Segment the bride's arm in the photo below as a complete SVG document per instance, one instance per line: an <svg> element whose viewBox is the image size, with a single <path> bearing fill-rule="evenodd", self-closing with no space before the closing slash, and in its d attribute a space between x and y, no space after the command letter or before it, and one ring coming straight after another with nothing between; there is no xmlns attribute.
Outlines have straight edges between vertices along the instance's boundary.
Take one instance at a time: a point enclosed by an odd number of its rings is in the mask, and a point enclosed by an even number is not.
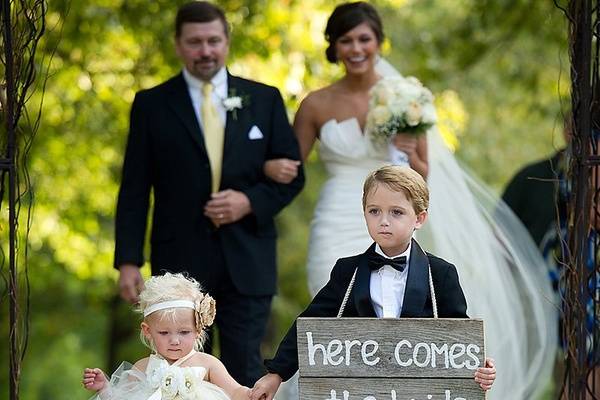
<svg viewBox="0 0 600 400"><path fill-rule="evenodd" d="M317 129L314 121L313 100L310 99L314 96L309 95L301 104L294 120L293 128L299 144L301 157L304 162L312 148L317 137ZM285 184L291 182L296 176L300 165L300 161L283 158L267 160L262 168L265 175L276 182Z"/></svg>
<svg viewBox="0 0 600 400"><path fill-rule="evenodd" d="M393 138L393 142L396 147L397 148L407 154L410 167L419 173L425 179L427 179L428 171L428 155L427 140L426 133L415 137L415 134L409 134L399 133Z"/></svg>
<svg viewBox="0 0 600 400"><path fill-rule="evenodd" d="M318 136L318 128L316 122L317 109L315 104L315 94L311 95L309 94L306 99L303 100L296 114L293 125L293 129L296 135L299 144L302 160L305 161L309 154Z"/></svg>

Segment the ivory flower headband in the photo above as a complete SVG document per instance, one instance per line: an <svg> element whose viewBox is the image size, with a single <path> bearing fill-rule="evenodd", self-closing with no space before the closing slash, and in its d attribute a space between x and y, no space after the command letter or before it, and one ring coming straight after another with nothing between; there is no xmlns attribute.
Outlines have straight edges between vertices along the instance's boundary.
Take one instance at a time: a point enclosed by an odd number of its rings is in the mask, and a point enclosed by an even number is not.
<svg viewBox="0 0 600 400"><path fill-rule="evenodd" d="M214 321L216 310L216 302L210 295L205 294L194 301L182 299L178 300L172 300L156 303L149 306L143 312L144 318L157 311L174 308L186 308L193 309L196 314L196 321L198 332L211 325Z"/></svg>

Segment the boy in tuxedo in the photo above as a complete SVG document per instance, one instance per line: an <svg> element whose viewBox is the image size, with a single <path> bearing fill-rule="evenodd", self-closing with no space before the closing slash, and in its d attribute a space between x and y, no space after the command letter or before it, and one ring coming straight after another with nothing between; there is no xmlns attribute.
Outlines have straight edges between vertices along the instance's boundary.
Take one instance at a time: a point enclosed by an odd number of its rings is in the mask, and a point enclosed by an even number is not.
<svg viewBox="0 0 600 400"><path fill-rule="evenodd" d="M433 317L433 306L429 280L431 274L439 318L468 318L466 301L454 266L440 258L424 252L412 237L415 230L420 228L426 221L429 196L427 185L421 176L409 167L385 166L371 173L366 179L363 189L363 210L369 234L375 242L362 254L338 260L333 268L329 281L315 297L300 317L336 317L349 286L354 280L342 317L417 318ZM294 323L281 343L274 358L265 362L268 373L257 382L252 391L251 400L271 400L282 381L289 379L298 370L296 323ZM476 371L475 379L485 391L492 387L496 372L493 360L486 358L486 365Z"/></svg>

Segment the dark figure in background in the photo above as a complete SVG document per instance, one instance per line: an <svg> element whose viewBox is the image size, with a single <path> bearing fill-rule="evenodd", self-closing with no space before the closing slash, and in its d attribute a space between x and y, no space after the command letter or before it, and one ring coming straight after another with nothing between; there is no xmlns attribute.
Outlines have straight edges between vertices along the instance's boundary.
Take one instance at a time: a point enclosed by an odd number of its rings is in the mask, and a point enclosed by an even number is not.
<svg viewBox="0 0 600 400"><path fill-rule="evenodd" d="M527 165L517 172L505 189L502 198L522 222L529 232L535 242L539 246L547 231L556 225L556 190L558 169L564 154L564 149L560 149L550 157Z"/></svg>
<svg viewBox="0 0 600 400"><path fill-rule="evenodd" d="M524 225L537 245L541 246L544 236L552 229L557 229L557 197L559 181L565 154L565 149L561 148L550 157L527 165L517 172L508 184L502 198ZM568 144L571 134L570 112L564 117L564 128L563 132L565 140Z"/></svg>
<svg viewBox="0 0 600 400"><path fill-rule="evenodd" d="M154 198L151 240L151 265L154 276L165 268L173 273L187 271L216 299L218 309L217 320L222 361L235 379L243 385L252 386L263 370L260 348L276 287L276 233L273 217L298 194L304 183L302 167L288 184L277 183L264 177L263 166L266 160L282 157L300 160L298 145L288 120L281 95L276 88L230 75L225 67L229 46L229 27L222 10L207 2L191 2L179 7L175 23L175 49L184 66L182 72L156 87L137 93L131 109L131 121L116 215L115 268L119 268L121 297L135 303L143 282L139 270L144 262L143 253L151 190Z"/></svg>

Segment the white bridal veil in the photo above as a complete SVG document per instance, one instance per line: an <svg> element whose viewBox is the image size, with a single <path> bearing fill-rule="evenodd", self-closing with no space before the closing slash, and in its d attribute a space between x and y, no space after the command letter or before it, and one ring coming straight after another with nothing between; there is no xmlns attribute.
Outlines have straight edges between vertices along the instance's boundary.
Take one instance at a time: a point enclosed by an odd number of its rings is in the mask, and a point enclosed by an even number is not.
<svg viewBox="0 0 600 400"><path fill-rule="evenodd" d="M497 378L488 395L489 399L500 400L536 399L546 390L551 379L556 354L558 323L558 310L545 264L535 244L525 229L506 204L502 201L459 164L442 139L436 127L428 131L428 146L430 202L428 223L416 235L423 248L455 264L467 299L469 317L483 319L486 342L486 355L496 360ZM381 58L376 67L382 77L400 74L385 60Z"/></svg>

